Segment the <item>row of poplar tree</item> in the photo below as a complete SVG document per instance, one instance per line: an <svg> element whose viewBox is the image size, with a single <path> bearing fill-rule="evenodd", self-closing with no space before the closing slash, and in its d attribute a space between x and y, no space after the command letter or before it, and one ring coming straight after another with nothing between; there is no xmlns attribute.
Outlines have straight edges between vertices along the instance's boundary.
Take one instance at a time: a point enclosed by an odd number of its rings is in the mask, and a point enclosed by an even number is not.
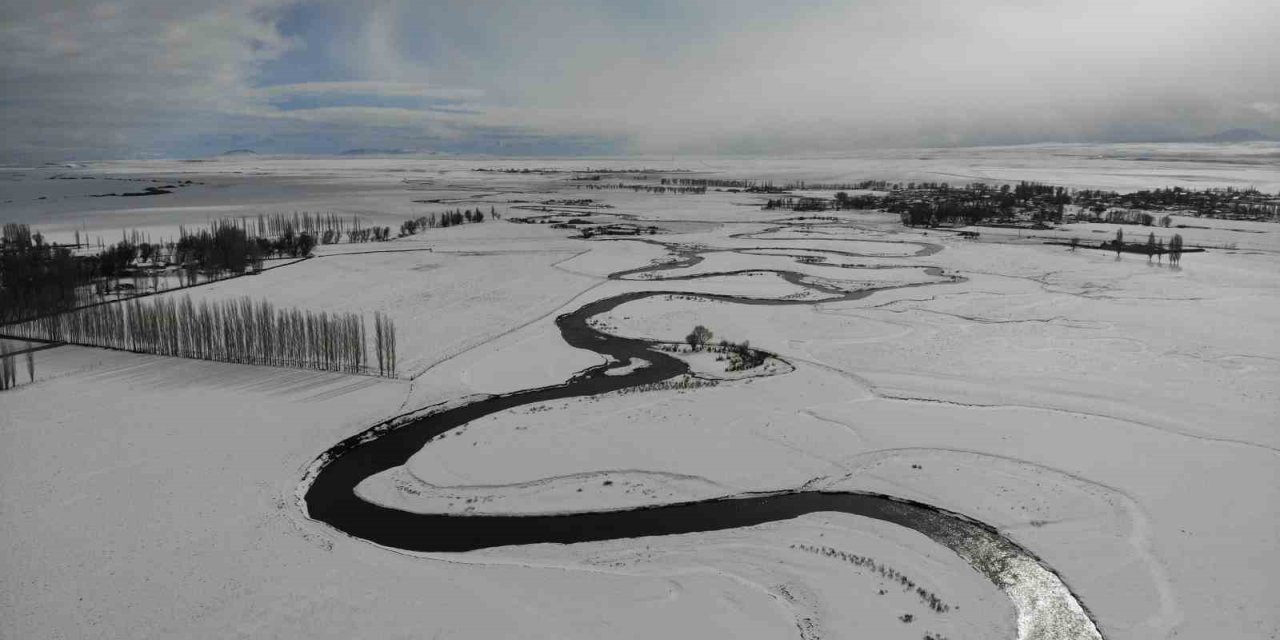
<svg viewBox="0 0 1280 640"><path fill-rule="evenodd" d="M10 348L7 342L0 340L0 391L16 387L18 383L16 356L10 354ZM28 348L25 352L26 367L29 380L34 382L35 368L33 352Z"/></svg>
<svg viewBox="0 0 1280 640"><path fill-rule="evenodd" d="M390 377L396 374L396 337L394 323L380 312L375 314L373 335L367 334L363 317L355 313L330 313L276 308L271 302L245 299L195 302L188 296L181 298L161 298L87 307L5 327L7 332L18 337L126 350L135 352L247 364L277 366L355 373L371 373ZM367 340L372 339L376 363L367 362Z"/></svg>

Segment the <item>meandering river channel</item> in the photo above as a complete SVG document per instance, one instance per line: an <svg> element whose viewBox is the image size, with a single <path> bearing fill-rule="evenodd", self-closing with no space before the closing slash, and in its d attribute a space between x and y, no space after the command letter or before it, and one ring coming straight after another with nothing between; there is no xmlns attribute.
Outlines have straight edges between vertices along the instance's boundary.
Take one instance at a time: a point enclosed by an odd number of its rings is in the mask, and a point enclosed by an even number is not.
<svg viewBox="0 0 1280 640"><path fill-rule="evenodd" d="M555 320L565 343L612 358L610 364L589 368L561 384L494 396L404 421L386 422L338 443L316 459L304 490L304 508L309 516L347 534L389 547L422 552L461 552L496 546L583 542L725 530L790 519L816 512L840 512L884 521L915 530L951 550L1008 595L1018 614L1019 640L1101 640L1103 636L1085 608L1051 567L992 527L969 517L926 504L873 493L796 490L744 495L635 509L524 516L417 514L388 508L359 499L353 490L363 479L404 464L433 438L483 416L527 404L603 393L667 380L690 372L686 363L656 348L657 341L612 336L590 326L589 319L636 300L669 295L752 305L799 305L859 299L887 289L945 284L963 280L927 266L926 273L938 280L849 292L813 280L800 272L769 270L790 282L823 294L821 299L786 300L661 290L624 293L591 302ZM611 274L614 279L686 268L702 261L701 254L722 249L680 247L675 260ZM634 359L646 360L650 365L609 376L609 369L622 370ZM916 257L939 251L939 246L920 243L893 243L917 245ZM707 273L667 278L685 280L730 274ZM824 252L858 257L851 252Z"/></svg>

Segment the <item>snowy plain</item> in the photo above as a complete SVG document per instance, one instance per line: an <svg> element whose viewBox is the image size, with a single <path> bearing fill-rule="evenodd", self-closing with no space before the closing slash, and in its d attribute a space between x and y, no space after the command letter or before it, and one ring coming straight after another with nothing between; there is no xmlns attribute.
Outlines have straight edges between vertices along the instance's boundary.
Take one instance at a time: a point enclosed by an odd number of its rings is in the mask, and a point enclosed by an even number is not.
<svg viewBox="0 0 1280 640"><path fill-rule="evenodd" d="M333 211L387 224L443 208L493 206L513 219L519 201L588 197L674 230L647 241L571 238L571 231L495 220L377 244L327 246L297 265L189 290L192 297L265 296L285 307L391 313L401 333L401 377L392 380L193 361L66 346L39 352L37 381L0 395L0 637L496 637L971 638L1016 637L1015 615L1006 597L950 551L911 531L855 516L824 514L731 531L571 545L535 545L456 554L409 554L356 540L307 518L295 498L306 468L325 448L386 418L425 406L558 383L602 359L562 343L554 317L609 295L655 289L679 294L630 302L597 319L616 335L680 342L696 323L776 354L792 366L777 374L694 389L618 393L523 407L485 417L421 449L407 465L361 484L361 496L396 508L447 513L525 513L612 509L792 488L873 491L928 502L989 523L1052 565L1082 599L1107 638L1274 638L1280 631L1280 606L1267 590L1280 568L1280 225L1190 219L1208 228L1179 230L1191 244L1234 247L1186 255L1180 268L985 231L980 242L903 229L888 215L847 211L837 226L784 226L751 194L662 195L576 188L567 175L472 172L472 167L675 168L670 160L253 159L131 163L5 170L3 218L32 223L57 239L78 226L112 240L123 226L163 234L216 217L299 210ZM1023 180L1107 188L1226 185L1280 189L1275 146L1128 145L874 153L851 159L707 160L682 165L720 177L823 181L869 178ZM805 551L816 546L871 557L927 585L954 607L939 614L868 569ZM89 199L90 183L180 178L200 183L169 196ZM857 288L920 284L835 303L768 270L794 270ZM682 247L721 249L696 265L614 280L609 274L678 258ZM747 305L698 298L698 292L795 301L793 305ZM1069 225L1060 237L1115 230L1112 225ZM52 173L93 176L93 180L48 180Z"/></svg>

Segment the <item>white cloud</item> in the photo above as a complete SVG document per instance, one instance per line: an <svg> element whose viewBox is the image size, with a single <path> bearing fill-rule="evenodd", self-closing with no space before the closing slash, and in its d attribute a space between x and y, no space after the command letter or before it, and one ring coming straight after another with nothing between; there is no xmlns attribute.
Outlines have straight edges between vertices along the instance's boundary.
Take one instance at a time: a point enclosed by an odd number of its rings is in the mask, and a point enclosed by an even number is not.
<svg viewBox="0 0 1280 640"><path fill-rule="evenodd" d="M1280 47L1271 32L1280 21L1280 6L1270 0L1003 0L989 1L868 0L841 2L579 0L434 2L399 0L321 4L335 28L300 51L340 66L322 80L256 88L260 66L298 45L281 35L276 22L287 0L64 2L17 2L0 7L0 80L7 89L0 115L5 152L106 153L165 148L202 133L244 133L267 137L343 136L359 147L362 132L406 140L465 142L469 135L625 139L638 151L835 151L865 144L933 144L1192 136L1236 126L1278 130Z"/></svg>
<svg viewBox="0 0 1280 640"><path fill-rule="evenodd" d="M1083 0L1071 3L1025 1L936 3L920 0L805 3L744 2L646 3L631 11L653 10L655 15L617 17L622 2L553 0L517 5L477 0L459 12L409 1L382 0L350 51L359 67L387 78L479 87L492 99L477 122L530 127L540 131L628 137L643 151L715 151L732 149L744 140L767 150L837 150L866 143L895 144L1195 136L1225 127L1257 125L1260 113L1244 105L1280 101L1280 50L1271 31L1280 21L1280 8L1270 0Z"/></svg>
<svg viewBox="0 0 1280 640"><path fill-rule="evenodd" d="M1280 120L1280 103L1255 102L1248 106L1250 109L1264 116L1273 120Z"/></svg>

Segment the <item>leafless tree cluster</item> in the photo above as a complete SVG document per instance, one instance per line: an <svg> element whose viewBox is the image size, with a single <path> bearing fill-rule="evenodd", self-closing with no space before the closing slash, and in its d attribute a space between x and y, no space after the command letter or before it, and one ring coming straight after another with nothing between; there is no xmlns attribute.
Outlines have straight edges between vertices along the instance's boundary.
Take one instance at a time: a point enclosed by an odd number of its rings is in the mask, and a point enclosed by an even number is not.
<svg viewBox="0 0 1280 640"><path fill-rule="evenodd" d="M374 343L379 375L388 376L394 376L397 367L396 358L396 338L394 325L389 317L380 312L375 312L374 322L375 326L375 338Z"/></svg>
<svg viewBox="0 0 1280 640"><path fill-rule="evenodd" d="M256 223L258 237L276 237L305 233L318 237L326 233L342 236L349 229L359 229L359 219L353 215L349 221L335 213L324 213L300 212L294 211L292 216L282 213L266 215L258 215Z"/></svg>
<svg viewBox="0 0 1280 640"><path fill-rule="evenodd" d="M16 355L11 355L11 350L8 342L0 341L0 390L5 390L17 386L17 365L15 361ZM34 358L31 352L27 350L26 357L29 380L34 381Z"/></svg>
<svg viewBox="0 0 1280 640"><path fill-rule="evenodd" d="M16 382L15 368L12 357L8 355L9 351L7 345L0 344L0 390L5 390L17 385Z"/></svg>
<svg viewBox="0 0 1280 640"><path fill-rule="evenodd" d="M203 301L196 303L188 296L181 299L171 298L102 305L79 309L10 327L16 334L24 337L161 355L239 363L359 373L372 372L367 365L364 322L360 314L318 312L277 308L269 302L244 298L219 302ZM390 318L377 314L375 347L379 358L378 375L395 376L395 330Z"/></svg>
<svg viewBox="0 0 1280 640"><path fill-rule="evenodd" d="M438 215L434 213L408 220L402 223L399 232L400 237L416 234L420 231L430 228L458 226L467 223L481 223L485 221L485 214L478 206L474 211L469 209L446 210ZM501 219L501 216L492 205L488 216L495 220Z"/></svg>

